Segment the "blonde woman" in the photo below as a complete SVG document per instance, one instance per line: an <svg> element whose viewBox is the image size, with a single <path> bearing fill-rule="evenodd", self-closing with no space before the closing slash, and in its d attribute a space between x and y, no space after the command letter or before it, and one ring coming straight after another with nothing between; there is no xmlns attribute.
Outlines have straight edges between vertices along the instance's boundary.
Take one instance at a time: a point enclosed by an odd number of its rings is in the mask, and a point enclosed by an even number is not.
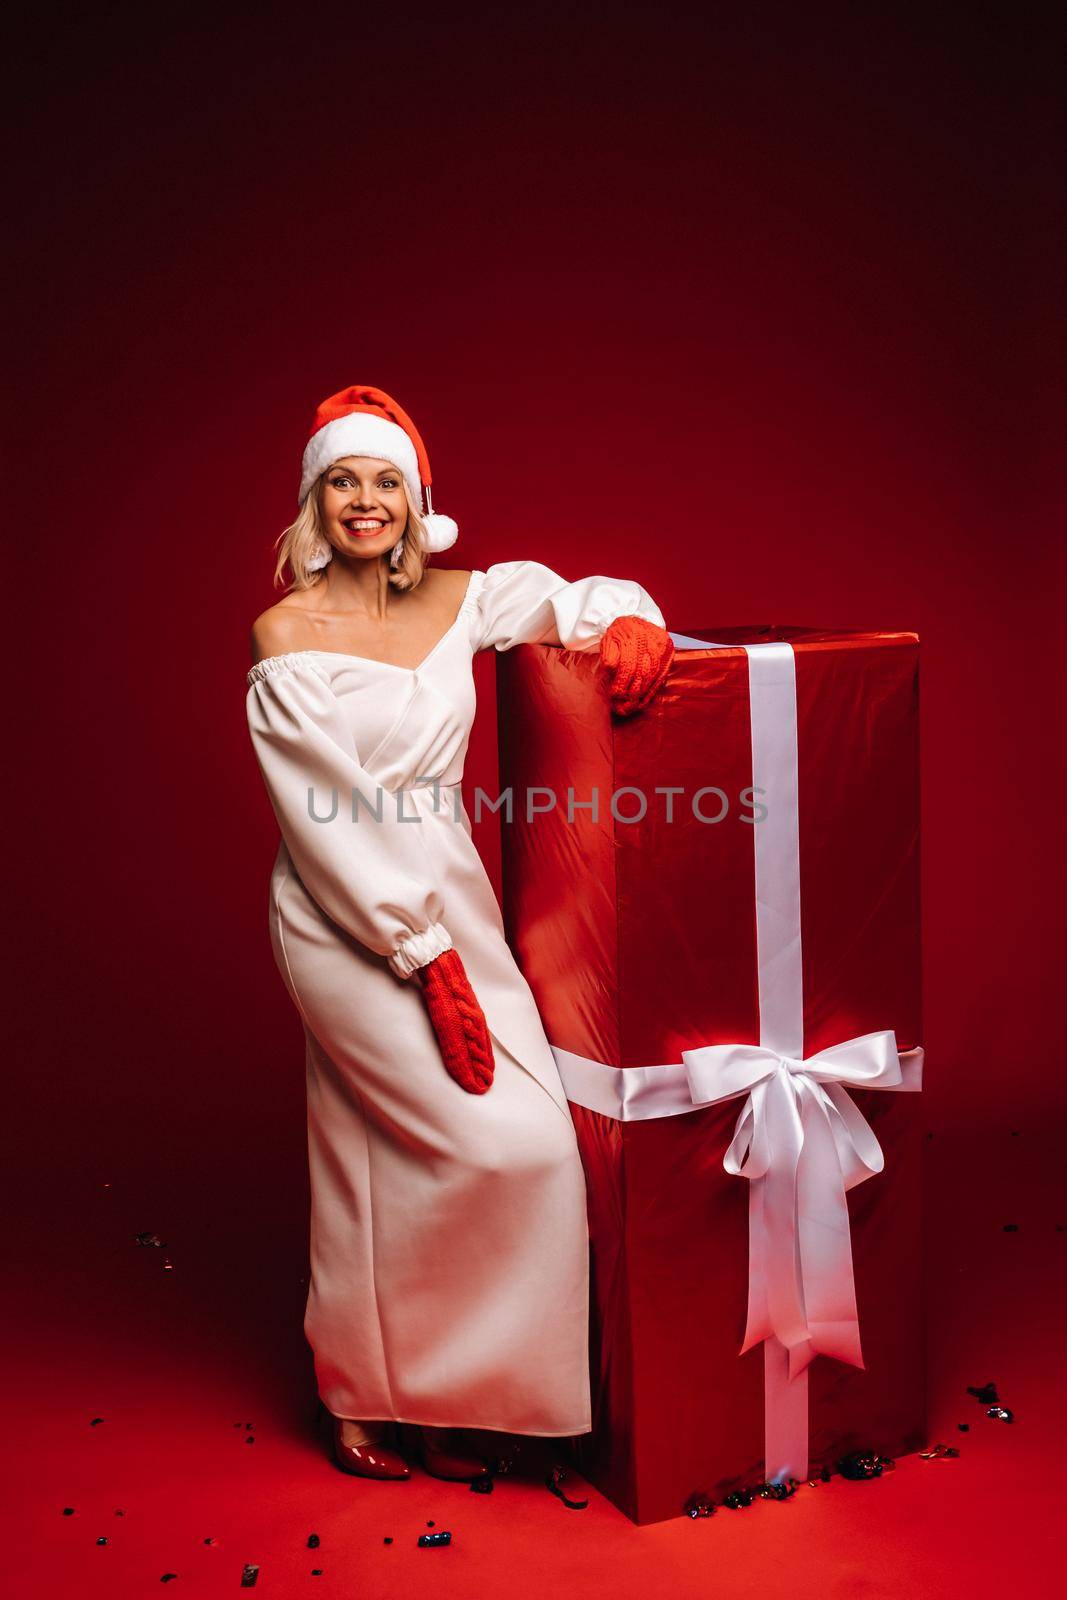
<svg viewBox="0 0 1067 1600"><path fill-rule="evenodd" d="M363 1477L407 1479L412 1455L435 1475L464 1480L488 1470L456 1430L466 1427L523 1435L575 1436L591 1428L587 1348L588 1270L584 1179L567 1103L530 990L506 945L499 908L473 841L459 786L475 707L473 654L533 641L599 653L616 712L638 712L665 680L673 651L659 608L639 583L592 576L570 584L537 561L509 561L479 572L429 569L426 557L455 543L456 525L428 510L431 478L425 448L411 420L382 390L352 387L320 405L303 458L299 516L281 538L277 579L289 578L287 594L254 622L247 702L249 732L282 834L270 884L270 931L275 961L305 1030L311 1198L311 1276L305 1323L336 1464Z"/></svg>

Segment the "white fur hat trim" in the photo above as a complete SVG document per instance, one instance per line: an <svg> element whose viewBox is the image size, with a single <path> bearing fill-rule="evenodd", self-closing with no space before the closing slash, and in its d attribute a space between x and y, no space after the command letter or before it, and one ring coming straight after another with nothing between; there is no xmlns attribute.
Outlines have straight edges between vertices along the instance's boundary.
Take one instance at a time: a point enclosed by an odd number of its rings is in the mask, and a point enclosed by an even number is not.
<svg viewBox="0 0 1067 1600"><path fill-rule="evenodd" d="M397 424L371 413L353 412L332 421L316 432L308 442L303 455L299 503L303 504L317 478L339 459L348 456L364 456L385 461L399 469L406 481L416 506L422 506L422 493L417 454L413 443L404 429Z"/></svg>

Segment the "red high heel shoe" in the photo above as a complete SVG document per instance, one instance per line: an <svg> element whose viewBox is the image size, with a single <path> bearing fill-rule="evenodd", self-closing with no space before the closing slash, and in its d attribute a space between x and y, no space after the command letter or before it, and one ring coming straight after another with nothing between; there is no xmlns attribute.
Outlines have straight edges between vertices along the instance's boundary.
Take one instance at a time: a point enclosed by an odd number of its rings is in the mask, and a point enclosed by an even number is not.
<svg viewBox="0 0 1067 1600"><path fill-rule="evenodd" d="M322 1413L329 1423L332 1453L335 1464L346 1473L374 1479L402 1481L411 1478L411 1468L399 1452L380 1441L357 1445L345 1443L342 1437L342 1419L335 1416L323 1404Z"/></svg>
<svg viewBox="0 0 1067 1600"><path fill-rule="evenodd" d="M415 1448L423 1468L430 1476L449 1481L472 1481L490 1476L490 1467L484 1459L469 1452L452 1449L445 1440L450 1430L419 1426L414 1429L416 1441Z"/></svg>

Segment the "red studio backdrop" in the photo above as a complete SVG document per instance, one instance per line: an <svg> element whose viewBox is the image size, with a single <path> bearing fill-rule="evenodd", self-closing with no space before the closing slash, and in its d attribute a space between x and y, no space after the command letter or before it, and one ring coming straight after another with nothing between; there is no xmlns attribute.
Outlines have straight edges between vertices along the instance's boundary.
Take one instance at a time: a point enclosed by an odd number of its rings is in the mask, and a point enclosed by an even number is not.
<svg viewBox="0 0 1067 1600"><path fill-rule="evenodd" d="M13 180L17 382L7 422L15 642L7 709L16 818L9 855L17 985L9 1016L27 1126L47 1128L50 1171L171 1173L209 1214L251 1184L261 1218L288 1219L304 1163L302 1039L268 947L266 886L277 832L245 731L249 624L272 600L273 540L294 513L301 451L314 403L350 381L383 384L412 413L432 453L436 505L461 523L444 563L468 569L528 556L572 578L599 572L643 582L676 629L696 618L919 632L921 652L926 1125L987 1128L1046 1121L1067 1099L1051 1010L1062 989L1062 500L1055 464L1059 324L1045 220L1052 184L1051 77L1026 41L974 16L963 39L932 16L875 27L851 9L826 26L802 13L714 18L696 7L583 12L406 9L402 23L322 13L296 51L293 20L213 21L176 39L158 19L89 14L23 43L18 60L36 110ZM481 660L469 786L497 781L493 662ZM490 815L477 836L497 883L500 844ZM43 1155L24 1139L15 1160L37 1171Z"/></svg>

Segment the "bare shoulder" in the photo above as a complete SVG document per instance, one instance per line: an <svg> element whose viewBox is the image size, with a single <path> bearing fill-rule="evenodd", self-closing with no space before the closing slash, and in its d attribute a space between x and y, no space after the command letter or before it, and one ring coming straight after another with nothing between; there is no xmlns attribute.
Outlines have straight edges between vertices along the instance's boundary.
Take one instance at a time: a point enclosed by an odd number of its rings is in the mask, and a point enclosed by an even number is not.
<svg viewBox="0 0 1067 1600"><path fill-rule="evenodd" d="M472 575L469 570L455 569L427 568L424 574L423 582L429 581L436 590L445 598L452 596L458 601L462 596Z"/></svg>
<svg viewBox="0 0 1067 1600"><path fill-rule="evenodd" d="M269 608L258 616L252 625L250 637L250 650L253 663L300 648L301 634L300 611L282 601Z"/></svg>
<svg viewBox="0 0 1067 1600"><path fill-rule="evenodd" d="M457 566L427 566L426 573L422 574L422 581L427 587L427 597L439 598L444 611L456 611L466 593L470 578L470 571L463 571Z"/></svg>

